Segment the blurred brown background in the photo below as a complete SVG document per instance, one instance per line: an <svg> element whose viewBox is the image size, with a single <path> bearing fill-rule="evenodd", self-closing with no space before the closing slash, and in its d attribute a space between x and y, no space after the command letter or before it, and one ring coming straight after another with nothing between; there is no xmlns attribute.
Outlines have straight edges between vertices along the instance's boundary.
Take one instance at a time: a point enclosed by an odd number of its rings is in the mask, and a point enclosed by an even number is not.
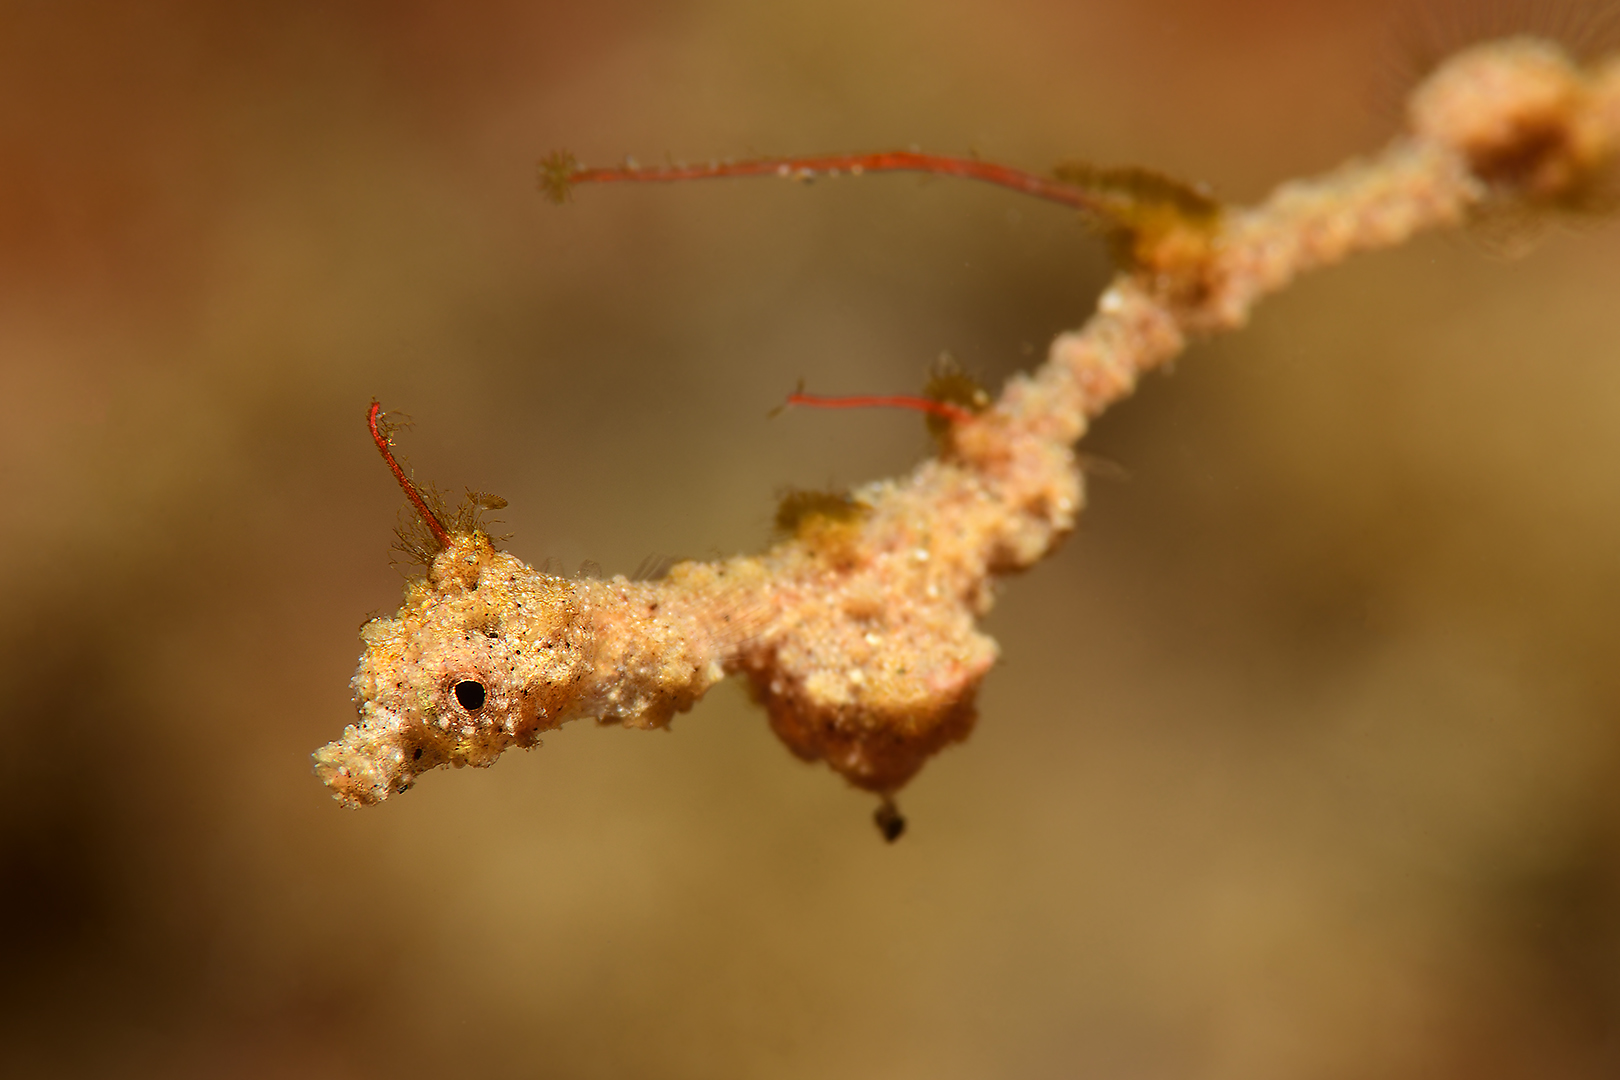
<svg viewBox="0 0 1620 1080"><path fill-rule="evenodd" d="M720 690L665 736L575 726L485 772L435 773L404 799L344 813L311 776L308 754L348 722L358 622L399 600L387 548L400 499L361 426L371 396L417 418L402 445L421 476L504 494L513 552L629 573L648 555L709 555L759 547L782 485L850 484L904 470L927 449L919 422L890 412L765 414L802 377L819 392L908 391L943 350L995 383L1084 318L1107 272L1100 247L1062 210L975 185L910 178L588 189L560 210L535 193L534 161L560 147L594 163L919 145L1042 167L1067 156L1156 166L1242 200L1376 146L1393 130L1412 59L1478 14L1455 2L1430 30L1388 2L921 0L649 3L0 3L0 732L0 1071L9 1076L1522 1078L1620 1075L1620 479L1620 231L1556 231L1528 256L1507 262L1464 237L1432 238L1310 278L1105 418L1085 447L1129 472L1095 478L1084 526L1057 556L1008 588L990 623L1005 648L973 740L934 761L902 797L912 832L888 849L870 826L871 799L787 755L737 687Z"/></svg>

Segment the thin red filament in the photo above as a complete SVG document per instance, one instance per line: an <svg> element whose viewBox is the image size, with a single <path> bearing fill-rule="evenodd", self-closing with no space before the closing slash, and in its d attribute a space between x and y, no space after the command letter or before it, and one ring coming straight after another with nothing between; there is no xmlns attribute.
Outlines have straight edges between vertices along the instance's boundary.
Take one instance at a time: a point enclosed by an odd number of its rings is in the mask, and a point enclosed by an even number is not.
<svg viewBox="0 0 1620 1080"><path fill-rule="evenodd" d="M801 180L823 175L860 175L867 172L910 171L967 178L999 185L1028 195L1080 209L1101 212L1106 209L1096 195L1081 187L1015 168L974 159L909 151L895 151L866 154L853 154L751 159L737 162L716 162L700 165L626 166L573 169L567 176L567 183L631 181L656 182L728 177L776 176Z"/></svg>
<svg viewBox="0 0 1620 1080"><path fill-rule="evenodd" d="M972 420L975 414L962 406L929 398L907 395L867 395L833 396L816 395L797 391L787 395L786 404L835 409L848 408L884 407L908 409L935 415L952 422L960 422Z"/></svg>
<svg viewBox="0 0 1620 1080"><path fill-rule="evenodd" d="M442 549L450 547L450 536L444 525L428 505L391 452L389 438L379 429L380 402L374 400L369 408L367 420L370 433L384 460L408 499L413 505Z"/></svg>

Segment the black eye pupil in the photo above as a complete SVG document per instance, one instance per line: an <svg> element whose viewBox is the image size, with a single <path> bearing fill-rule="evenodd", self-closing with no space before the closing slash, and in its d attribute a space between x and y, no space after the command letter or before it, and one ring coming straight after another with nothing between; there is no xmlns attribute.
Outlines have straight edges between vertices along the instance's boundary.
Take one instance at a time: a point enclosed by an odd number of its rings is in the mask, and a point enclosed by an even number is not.
<svg viewBox="0 0 1620 1080"><path fill-rule="evenodd" d="M485 701L486 694L484 686L479 681L465 680L455 684L454 693L457 700L467 711L476 711L482 707Z"/></svg>

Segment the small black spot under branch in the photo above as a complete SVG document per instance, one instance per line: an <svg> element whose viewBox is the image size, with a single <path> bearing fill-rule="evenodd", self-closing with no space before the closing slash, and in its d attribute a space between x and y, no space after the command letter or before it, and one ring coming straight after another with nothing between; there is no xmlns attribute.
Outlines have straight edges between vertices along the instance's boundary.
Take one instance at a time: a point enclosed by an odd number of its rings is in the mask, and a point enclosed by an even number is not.
<svg viewBox="0 0 1620 1080"><path fill-rule="evenodd" d="M889 843L895 842L905 832L907 821L891 798L885 796L874 814L874 821L884 840Z"/></svg>
<svg viewBox="0 0 1620 1080"><path fill-rule="evenodd" d="M474 680L464 680L455 684L454 693L457 700L467 711L474 712L482 708L485 702L486 696L485 688L482 683Z"/></svg>

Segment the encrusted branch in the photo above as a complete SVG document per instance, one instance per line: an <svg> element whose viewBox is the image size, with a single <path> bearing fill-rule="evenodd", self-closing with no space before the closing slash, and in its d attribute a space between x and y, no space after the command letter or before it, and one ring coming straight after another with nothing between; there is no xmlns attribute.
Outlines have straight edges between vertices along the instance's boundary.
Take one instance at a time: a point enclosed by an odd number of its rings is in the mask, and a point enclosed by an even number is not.
<svg viewBox="0 0 1620 1080"><path fill-rule="evenodd" d="M1083 499L1073 446L1094 418L1195 337L1242 326L1255 302L1303 273L1362 251L1398 245L1422 230L1455 226L1500 204L1547 212L1587 210L1603 202L1620 139L1620 62L1580 69L1549 43L1513 40L1470 49L1442 66L1411 97L1408 130L1380 155L1315 180L1287 184L1254 209L1220 208L1151 175L1066 171L1066 182L1126 199L1106 209L1124 265L1083 330L1058 336L1041 368L1011 380L991 408L935 410L945 422L940 452L903 478L797 504L790 536L762 555L675 566L661 582L579 581L538 573L470 527L450 530L425 577L411 581L398 616L371 620L361 631L366 648L353 682L359 720L316 755L316 771L347 806L379 802L439 765L488 765L508 746L532 746L542 732L581 716L648 729L665 725L726 675L744 675L784 743L806 760L823 760L856 786L888 796L905 784L934 752L970 733L977 690L998 650L974 625L992 604L996 578L1038 562L1073 527ZM586 171L554 157L548 182L634 178ZM887 801L885 833L898 832Z"/></svg>

